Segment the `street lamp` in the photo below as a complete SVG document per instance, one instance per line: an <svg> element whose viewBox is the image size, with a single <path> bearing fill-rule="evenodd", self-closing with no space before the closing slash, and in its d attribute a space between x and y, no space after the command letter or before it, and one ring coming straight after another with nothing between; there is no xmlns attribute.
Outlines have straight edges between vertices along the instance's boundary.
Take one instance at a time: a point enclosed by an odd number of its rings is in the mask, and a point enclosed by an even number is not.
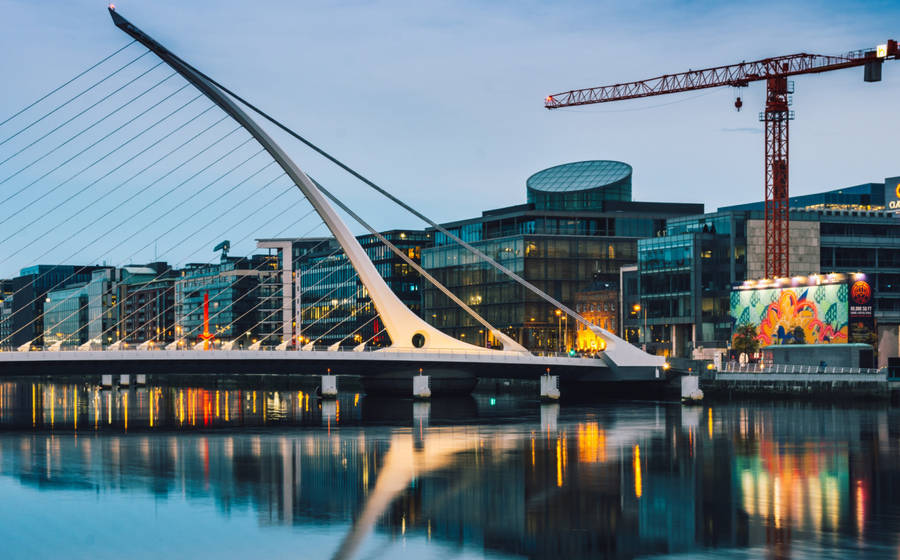
<svg viewBox="0 0 900 560"><path fill-rule="evenodd" d="M639 335L639 339L642 343L642 349L646 352L647 342L647 336L646 332L647 328L647 319L646 308L644 308L639 304L633 304L633 310L635 313L639 313L643 310L643 329Z"/></svg>
<svg viewBox="0 0 900 560"><path fill-rule="evenodd" d="M556 308L555 313L558 319L558 329L557 333L558 339L558 349L561 353L563 351L562 348L561 336L562 332L562 311Z"/></svg>

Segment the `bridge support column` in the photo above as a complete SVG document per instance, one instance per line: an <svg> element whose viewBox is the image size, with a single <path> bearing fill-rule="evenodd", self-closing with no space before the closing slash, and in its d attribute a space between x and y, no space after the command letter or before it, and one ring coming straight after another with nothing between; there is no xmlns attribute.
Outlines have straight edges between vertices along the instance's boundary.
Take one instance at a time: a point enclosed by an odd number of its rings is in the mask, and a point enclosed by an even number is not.
<svg viewBox="0 0 900 560"><path fill-rule="evenodd" d="M321 397L324 399L336 399L338 394L337 383L337 376L329 374L321 376Z"/></svg>
<svg viewBox="0 0 900 560"><path fill-rule="evenodd" d="M422 400L430 399L431 395L429 376L421 375L413 376L413 399Z"/></svg>
<svg viewBox="0 0 900 560"><path fill-rule="evenodd" d="M541 376L540 383L540 396L542 401L547 402L553 402L558 400L560 396L560 392L558 386L558 376L552 376L548 374Z"/></svg>

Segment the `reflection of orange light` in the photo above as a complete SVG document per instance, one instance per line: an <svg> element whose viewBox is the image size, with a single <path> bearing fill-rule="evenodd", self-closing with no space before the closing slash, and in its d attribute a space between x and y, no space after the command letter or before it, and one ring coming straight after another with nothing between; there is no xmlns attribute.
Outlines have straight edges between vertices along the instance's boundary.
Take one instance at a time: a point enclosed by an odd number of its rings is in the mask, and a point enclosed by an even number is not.
<svg viewBox="0 0 900 560"><path fill-rule="evenodd" d="M606 444L605 431L600 430L597 423L579 425L577 429L577 442L579 462L588 463L605 462L606 458L605 448Z"/></svg>
<svg viewBox="0 0 900 560"><path fill-rule="evenodd" d="M557 437L556 453L557 473L557 486L560 487L563 485L562 462L562 448L561 439Z"/></svg>
<svg viewBox="0 0 900 560"><path fill-rule="evenodd" d="M857 533L860 538L862 538L865 521L865 493L862 480L857 480L856 485L856 511Z"/></svg>
<svg viewBox="0 0 900 560"><path fill-rule="evenodd" d="M634 487L634 490L636 498L641 498L642 494L642 480L641 476L640 453L639 445L634 445L633 452Z"/></svg>

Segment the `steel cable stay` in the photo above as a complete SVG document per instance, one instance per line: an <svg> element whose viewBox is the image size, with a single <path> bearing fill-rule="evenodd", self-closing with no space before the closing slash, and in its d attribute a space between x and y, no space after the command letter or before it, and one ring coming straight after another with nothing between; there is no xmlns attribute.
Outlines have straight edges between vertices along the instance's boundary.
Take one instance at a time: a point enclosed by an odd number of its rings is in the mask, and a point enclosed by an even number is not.
<svg viewBox="0 0 900 560"><path fill-rule="evenodd" d="M356 279L352 278L338 284L334 288L314 302L311 307L315 307L324 300L330 298L335 291L356 284ZM314 326L331 315L336 310L343 306L346 298L342 298L337 300L339 303L332 305L331 308L319 317L307 325L306 328L310 328ZM324 333L315 340L309 344L314 344L328 333ZM356 289L355 294L359 294L359 289Z"/></svg>
<svg viewBox="0 0 900 560"><path fill-rule="evenodd" d="M95 243L110 233L114 230L143 212L197 176L225 158L229 155L249 142L253 137L249 137L239 145L233 148L227 153L205 167L187 179L183 181L168 191L160 197L148 203L142 208L112 228L106 231L90 243ZM154 185L197 157L233 134L242 128L238 126L225 135L161 177L149 184L146 188ZM83 266L64 279L53 286L48 291L61 287L78 274L83 271L89 266ZM89 223L68 237L67 241L93 225L93 223ZM96 220L102 219L118 209L114 207L102 215ZM20 311L25 308L23 307L7 316L10 318ZM36 281L50 272L48 271L34 280ZM116 247L127 241L127 238L119 243ZM75 258L79 251L68 258ZM19 292L15 291L13 295Z"/></svg>
<svg viewBox="0 0 900 560"><path fill-rule="evenodd" d="M503 343L505 349L524 349L507 335L492 325L473 309L429 273L405 253L388 240L379 232L328 190L311 178L316 185L328 198L362 226L392 252L413 268L425 279L439 290Z"/></svg>
<svg viewBox="0 0 900 560"><path fill-rule="evenodd" d="M15 133L0 141L0 147L27 130L75 100L93 89L147 55L151 51L147 51L132 60L87 88L83 90L68 100L29 124ZM6 119L2 124L4 124L25 110L23 110L13 116ZM27 107L29 108L39 103L42 99L40 99Z"/></svg>
<svg viewBox="0 0 900 560"><path fill-rule="evenodd" d="M376 312L371 318L361 325L360 325L355 329L341 339L331 345L331 346L338 345L338 347L346 340L353 336L371 323L376 319L380 317ZM364 348L365 345L379 335L387 335L387 333L383 331L380 332L376 332L372 337L358 345L357 344L357 348Z"/></svg>
<svg viewBox="0 0 900 560"><path fill-rule="evenodd" d="M216 145L236 132L240 127L236 127L227 134L205 148L176 167L150 183L147 187L153 186L170 175L178 169L189 163ZM59 246L73 239L94 224L89 222L77 231L71 234L63 241L50 248L35 259L38 260L50 253ZM180 146L157 160L153 163L146 167L130 178L125 182L128 182L163 160L180 148ZM222 117L222 118L181 145L184 146L207 131L228 117ZM112 208L96 219L98 220L104 218L116 210L118 208ZM63 282L70 280L75 275L84 270L84 266L64 280ZM64 260L72 259L79 254L80 250L72 254ZM42 279L49 271L38 276L35 281ZM50 288L51 290L63 285L59 283ZM14 296L19 293L24 286L12 294ZM123 185L121 184L109 192L116 190ZM15 310L10 317L16 314Z"/></svg>
<svg viewBox="0 0 900 560"><path fill-rule="evenodd" d="M211 321L251 294L251 291L246 291L222 309L209 317L209 321ZM283 309L276 309L273 313L257 322L251 326L251 329L265 322L277 313L283 312ZM232 323L236 323L236 322L250 313L258 310L259 304L254 308L252 308L233 320ZM226 288L214 294L215 295L209 299L212 299L230 288ZM260 266L265 266L265 262L257 266L254 270L258 270ZM321 224L317 224L314 229L325 223L323 221ZM326 241L325 239L317 245L317 246Z"/></svg>
<svg viewBox="0 0 900 560"><path fill-rule="evenodd" d="M359 312L361 307L359 303L360 294L360 290L358 287L354 295L356 303L352 311L349 315L338 322L327 331L318 336L315 340L310 342L313 345L326 337L339 327L351 319L355 318ZM333 344L329 346L329 349L333 347L336 349L344 339L342 339L337 342L337 347ZM377 315L371 319L373 319L378 316Z"/></svg>
<svg viewBox="0 0 900 560"><path fill-rule="evenodd" d="M294 187L293 183L290 183L287 188L275 197L272 201L268 201L254 212L249 215L252 216L265 209L267 205L279 199L286 194L292 191ZM101 338L125 321L131 318L140 311L140 307L128 315L119 319L116 324L105 330L100 334L99 338ZM137 330L157 319L172 309L172 305L141 325ZM173 249L181 245L183 242L196 236L202 228L198 228L198 230L193 232L171 248ZM234 209L240 207L246 199L234 204L231 208L221 214L216 219L220 218ZM148 284L165 278L167 271L156 274L158 275L147 282ZM288 227L292 227L300 223L313 212L311 211L302 216ZM230 226L213 239L218 239L227 234L231 227ZM203 250L204 245L202 245L186 258L189 258ZM83 329L88 326L87 322L71 334L74 335L78 333ZM252 232L239 240L237 243L240 243L252 236ZM285 175L281 174L264 186L267 186ZM289 204L278 216L282 215L292 208ZM72 317L77 312L74 312L56 324L60 324L67 319ZM213 261L208 261L205 265L211 265ZM319 223L311 229L319 228ZM205 246L210 244L214 241L209 241ZM244 216L243 220L247 219Z"/></svg>
<svg viewBox="0 0 900 560"><path fill-rule="evenodd" d="M114 153L122 149L153 128L202 96L198 95L177 109L143 130L123 143L119 143L115 148L68 178L63 181L56 183L54 187L15 211L8 217L0 221L0 225L4 224L15 215L31 206L70 182ZM185 89L188 85L186 84L179 89L160 100L114 130L110 132L80 152L75 157L82 154L91 148L108 139L124 128ZM25 186L19 192L24 191L51 173L57 170L71 161L70 159L46 174ZM72 198L66 199L51 210L43 213L45 216ZM16 197L17 193L9 198ZM84 191L79 191L74 196Z"/></svg>
<svg viewBox="0 0 900 560"><path fill-rule="evenodd" d="M199 228L170 248L170 250L180 246L185 241L194 237L203 229L209 225ZM247 200L245 199L237 203L214 219L217 220L234 209L239 207ZM277 200L289 192L290 192L294 184L290 184L286 189L275 197L271 202ZM165 277L166 272L162 272L147 282L150 283L157 281ZM203 250L203 244L186 258L189 258ZM226 228L226 230L213 239L217 239L226 234L230 230ZM284 175L282 174L263 186L269 185ZM251 214L254 215L265 208L265 204ZM134 310L136 311L126 317L122 318L119 322L126 320L139 310ZM77 330L72 334L77 334L83 328L88 325L84 325ZM251 236L249 234L237 242L239 243ZM295 223L299 223L304 218L310 214L308 213ZM210 244L214 241L209 241L206 245ZM212 260L207 263L204 264L211 264ZM106 334L107 330L100 334ZM165 250L163 254L167 254ZM265 203L269 205L269 202Z"/></svg>
<svg viewBox="0 0 900 560"><path fill-rule="evenodd" d="M538 288L536 286L469 243L465 241L394 195L315 144L207 75L179 58L178 60L215 86L292 137L296 139L338 167L435 229L491 266L594 332L601 331L606 338L612 334L595 325L564 304Z"/></svg>
<svg viewBox="0 0 900 560"><path fill-rule="evenodd" d="M226 311L231 308L237 303L247 297L252 292L247 291L234 300L229 304L210 317L209 318L210 321L214 319ZM214 298L230 288L225 288L215 294L209 299L214 299ZM246 312L238 318L232 321L236 321L244 316L248 313L255 310L251 309ZM312 250L315 250L315 247L317 247L323 243L327 242L329 240L323 240L316 245ZM332 253L329 257L341 251L339 247L337 250ZM267 319L260 321L253 325L255 326L259 325ZM320 225L324 225L324 222L316 225L313 229L320 227ZM326 278L330 276L330 275L335 273L337 271L333 271L327 275L326 274ZM266 263L261 263L257 268L252 270L257 270L260 266L264 266ZM283 312L282 308L275 311L277 312ZM317 284L321 283L325 278L322 278ZM334 291L333 289L328 295ZM320 298L320 302L321 300L323 298ZM273 313L270 317L274 315ZM301 294L302 296L302 291Z"/></svg>
<svg viewBox="0 0 900 560"><path fill-rule="evenodd" d="M96 126L117 112L173 77L175 73L173 72L122 105L111 111L101 118L67 139L43 155L4 179L0 181L0 185L4 184L12 178L18 175ZM80 112L37 139L1 161L0 165L3 165L12 159L74 121L117 93L121 91L158 67L157 64L119 88Z"/></svg>
<svg viewBox="0 0 900 560"><path fill-rule="evenodd" d="M228 117L224 116L193 136L152 163L139 171L107 192L105 196L111 195L151 168L176 152L223 121ZM133 156L103 176L92 182L87 187L91 187L162 142L198 118L215 108L214 104L174 130L164 136L137 154ZM38 238L0 260L1 264L16 255L36 241L43 238L52 233L54 229L48 229ZM59 227L80 216L82 212L95 205L93 201L81 208L55 227ZM64 244L86 229L89 225L71 235L59 244ZM53 247L40 255L35 259L38 260L56 249Z"/></svg>
<svg viewBox="0 0 900 560"><path fill-rule="evenodd" d="M315 211L311 209L302 216L274 235L281 235L286 231L301 223L310 215ZM174 302L173 304L162 311L141 325L143 326L153 321L157 321L160 317L167 313L177 306L177 302ZM292 205L287 205L281 212L273 217L277 219L293 209ZM323 225L321 221L307 231L304 235L308 235ZM212 300L231 288L227 287L220 290L211 296ZM133 310L133 312L119 321L120 324L133 316L137 312ZM248 269L251 271L259 271L261 267L267 264L265 261L253 269ZM283 193L279 197L297 187L291 183L288 188L288 190ZM247 239L252 236L252 232L241 239L236 243L239 243ZM112 327L104 331L101 335L101 337L112 331ZM191 313L195 312L202 309L202 304L199 308L192 309ZM213 261L209 261L204 265L211 265ZM266 207L264 206L256 211L258 212L262 210ZM242 258L241 261L248 259L246 258ZM194 253L199 252L202 248ZM85 325L80 328L84 328Z"/></svg>
<svg viewBox="0 0 900 560"><path fill-rule="evenodd" d="M0 122L0 127L39 104L67 86L71 84L81 77L98 67L135 43L137 40L133 40L128 43L76 75L59 86L58 86L31 103Z"/></svg>
<svg viewBox="0 0 900 560"><path fill-rule="evenodd" d="M184 221L171 228L167 231L156 238L157 239L152 240L143 247L134 252L122 261L122 266L127 266L123 263L126 263L135 257L141 251L145 249L159 239L183 225ZM170 250L180 246L188 240L193 238L202 231L203 227L207 227L208 224L193 231L187 236L174 245ZM24 328L44 317L48 313L53 311L66 300L60 300L62 301L55 306L45 310L34 319L23 327ZM219 215L216 219L220 218L241 205L247 200L245 198L228 209ZM14 333L12 333L7 337L0 341L0 345L7 340L22 330L21 328ZM265 186L269 186L283 176L283 174L281 174L264 185ZM289 187L275 198L277 199L291 191ZM232 187L228 192L231 192L237 188L242 184L246 182L246 180ZM73 315L71 315L66 317L53 326L57 326ZM159 279L163 276L159 275L151 281L154 281ZM37 297L29 303L32 303L38 299ZM200 248L191 255L198 253ZM252 194L256 194L260 189L258 189ZM150 224L141 229L146 229ZM87 268L89 267L82 267L82 270ZM191 195L191 199L196 195ZM61 283L64 285L68 281ZM166 254L165 250L163 254ZM51 291L55 288L51 288ZM69 279L71 279L70 275Z"/></svg>

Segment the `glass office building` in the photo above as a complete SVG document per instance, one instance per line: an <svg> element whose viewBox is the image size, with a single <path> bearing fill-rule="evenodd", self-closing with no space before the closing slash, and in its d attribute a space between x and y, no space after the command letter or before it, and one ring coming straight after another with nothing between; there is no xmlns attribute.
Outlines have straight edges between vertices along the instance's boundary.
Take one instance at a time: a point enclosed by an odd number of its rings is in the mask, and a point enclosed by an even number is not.
<svg viewBox="0 0 900 560"><path fill-rule="evenodd" d="M762 268L764 228L763 202L722 208L717 213L668 219L664 237L638 241L638 270L634 273L634 281L623 285L623 320L627 339L637 344L647 344L648 350L661 354L689 357L696 348L725 348L730 342L733 326L729 311L731 287L740 282L759 279ZM871 183L791 198L791 236L790 269L792 274L864 272L873 290L878 343L876 348L880 365L885 365L888 357L897 355L900 343L900 221L891 209L900 210L897 178L887 178L884 183Z"/></svg>
<svg viewBox="0 0 900 560"><path fill-rule="evenodd" d="M667 218L703 212L700 204L637 202L631 200L631 167L621 162L589 161L557 166L534 174L526 182L527 204L485 211L480 217L442 225L452 233L472 244L543 291L572 308L577 306L579 293L589 292L598 282L613 287L618 281L620 268L637 262L637 239L662 235ZM423 267L489 322L529 349L554 351L577 346L577 328L561 320L554 307L458 245L441 232L430 230L434 233L435 245L423 251ZM452 336L483 346L494 346L495 342L482 326L437 289L423 282L424 318Z"/></svg>
<svg viewBox="0 0 900 560"><path fill-rule="evenodd" d="M20 275L12 280L12 308L8 316L9 335L2 343L3 349L16 348L27 343L41 348L44 344L43 336L45 329L45 306L48 292L70 286L89 282L94 271L106 267L94 266L64 265L36 265L21 270Z"/></svg>
<svg viewBox="0 0 900 560"><path fill-rule="evenodd" d="M87 283L80 283L66 288L49 291L45 301L45 310L43 318L44 331L43 333L44 345L48 347L61 342L63 347L77 346L84 343L88 340L88 292L86 288Z"/></svg>

